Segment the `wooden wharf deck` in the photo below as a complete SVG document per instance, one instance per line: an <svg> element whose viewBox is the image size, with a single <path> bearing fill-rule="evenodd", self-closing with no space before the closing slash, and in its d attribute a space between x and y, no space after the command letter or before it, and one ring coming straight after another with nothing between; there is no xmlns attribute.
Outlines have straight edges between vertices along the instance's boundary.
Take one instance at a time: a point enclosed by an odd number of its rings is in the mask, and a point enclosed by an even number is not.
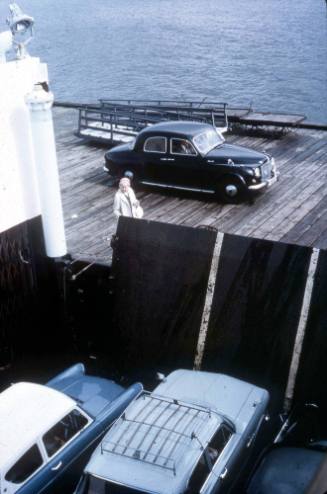
<svg viewBox="0 0 327 494"><path fill-rule="evenodd" d="M267 134L230 134L226 136L228 142L266 151L274 156L281 174L280 181L264 193L259 195L252 205L246 203L235 205L222 204L204 195L165 191L161 189L143 187L136 191L145 212L145 219L195 227L206 225L227 233L286 242L327 249L327 131L308 129L297 129L278 137ZM106 173L102 170L105 148L85 143L74 134L77 127L78 111L74 109L54 107L54 118L63 205L68 249L74 258L110 262L111 250L107 239L115 232L116 224L112 207L117 184L111 183Z"/></svg>

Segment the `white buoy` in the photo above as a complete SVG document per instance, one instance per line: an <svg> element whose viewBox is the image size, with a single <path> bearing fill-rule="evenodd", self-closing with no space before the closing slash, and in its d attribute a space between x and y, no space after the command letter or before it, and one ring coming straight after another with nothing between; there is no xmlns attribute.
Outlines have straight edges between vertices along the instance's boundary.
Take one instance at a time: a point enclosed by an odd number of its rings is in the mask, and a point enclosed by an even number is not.
<svg viewBox="0 0 327 494"><path fill-rule="evenodd" d="M57 161L51 108L54 100L52 93L44 90L41 84L36 84L33 91L24 98L29 108L33 142L34 154L41 210L44 236L46 251L47 255L54 258L66 255L67 251L64 226Z"/></svg>

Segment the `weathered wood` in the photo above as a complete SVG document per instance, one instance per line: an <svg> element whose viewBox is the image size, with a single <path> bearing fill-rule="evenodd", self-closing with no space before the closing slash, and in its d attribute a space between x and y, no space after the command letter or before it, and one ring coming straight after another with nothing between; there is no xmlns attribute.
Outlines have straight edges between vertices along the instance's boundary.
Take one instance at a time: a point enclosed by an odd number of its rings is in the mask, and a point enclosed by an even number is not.
<svg viewBox="0 0 327 494"><path fill-rule="evenodd" d="M240 117L240 122L244 123L248 122L252 125L273 125L291 127L302 122L306 118L305 115L284 114L282 113L279 114L266 112L254 112L252 111L247 114Z"/></svg>
<svg viewBox="0 0 327 494"><path fill-rule="evenodd" d="M246 203L235 205L223 204L204 194L193 194L185 192L173 192L147 187L141 187L135 192L145 211L145 219L197 227L203 225L213 227L222 232L287 242L327 249L327 137L326 132L312 129L306 130L301 129L287 134L277 139L268 136L242 135L229 134L226 141L267 152L274 156L281 174L280 182L264 193L259 195L253 205ZM55 107L54 116L58 158L68 249L75 258L96 259L100 262L108 262L112 256L108 239L116 230L116 219L113 214L113 201L117 186L102 169L106 148L87 145L74 135L78 117L77 110Z"/></svg>

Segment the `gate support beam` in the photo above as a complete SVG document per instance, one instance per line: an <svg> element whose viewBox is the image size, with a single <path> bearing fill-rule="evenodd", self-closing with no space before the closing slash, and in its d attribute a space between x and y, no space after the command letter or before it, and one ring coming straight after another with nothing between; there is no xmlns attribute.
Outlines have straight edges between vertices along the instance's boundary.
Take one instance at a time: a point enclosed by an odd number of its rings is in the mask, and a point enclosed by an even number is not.
<svg viewBox="0 0 327 494"><path fill-rule="evenodd" d="M210 271L209 276L205 301L201 322L198 340L193 369L196 370L200 370L201 368L204 352L207 335L208 327L211 311L214 292L217 275L219 261L223 240L225 234L218 232L217 235L212 258Z"/></svg>
<svg viewBox="0 0 327 494"><path fill-rule="evenodd" d="M298 372L300 360L309 312L310 308L315 275L318 263L319 253L319 249L313 248L310 261L304 293L302 306L293 351L292 359L290 367L287 385L284 400L284 410L287 414L290 411L293 401L296 379Z"/></svg>

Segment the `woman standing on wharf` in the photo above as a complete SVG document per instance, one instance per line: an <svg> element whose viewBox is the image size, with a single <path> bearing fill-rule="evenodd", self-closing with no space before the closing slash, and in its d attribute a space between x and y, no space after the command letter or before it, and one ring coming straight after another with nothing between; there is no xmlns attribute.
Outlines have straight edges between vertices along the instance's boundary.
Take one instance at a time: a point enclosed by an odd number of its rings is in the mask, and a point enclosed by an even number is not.
<svg viewBox="0 0 327 494"><path fill-rule="evenodd" d="M135 194L131 186L129 178L125 177L120 180L119 184L119 188L115 195L113 210L114 208L114 213L117 217L122 216L132 217L137 218L143 218L143 210L140 205L139 201L136 199Z"/></svg>

